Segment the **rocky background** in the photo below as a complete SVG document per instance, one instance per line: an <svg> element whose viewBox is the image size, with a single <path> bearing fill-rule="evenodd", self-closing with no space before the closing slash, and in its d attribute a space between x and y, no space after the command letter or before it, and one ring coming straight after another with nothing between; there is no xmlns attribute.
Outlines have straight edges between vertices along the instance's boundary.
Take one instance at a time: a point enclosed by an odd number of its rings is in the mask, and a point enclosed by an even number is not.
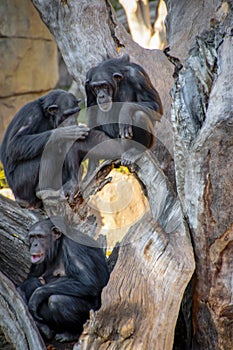
<svg viewBox="0 0 233 350"><path fill-rule="evenodd" d="M22 105L46 93L57 85L59 79L58 58L58 52L57 47L49 31L40 18L38 13L32 4L30 0L1 0L0 3L0 144L6 128L12 118Z"/></svg>

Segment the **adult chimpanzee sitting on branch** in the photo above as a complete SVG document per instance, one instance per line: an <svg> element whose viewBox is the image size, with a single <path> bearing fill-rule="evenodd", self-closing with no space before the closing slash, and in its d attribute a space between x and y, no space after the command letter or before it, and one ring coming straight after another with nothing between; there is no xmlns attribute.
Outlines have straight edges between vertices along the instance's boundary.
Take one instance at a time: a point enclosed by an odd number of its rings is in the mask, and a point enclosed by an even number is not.
<svg viewBox="0 0 233 350"><path fill-rule="evenodd" d="M86 137L88 133L88 129L79 127L69 126L62 128L58 128L64 120L80 111L77 100L73 95L61 90L55 90L38 99L28 103L20 109L10 123L5 134L1 147L1 158L8 183L12 190L18 203L23 207L40 207L42 203L37 197L36 193L38 185L40 161L45 145L53 133L59 138L66 140L82 139ZM65 182L69 179L64 179Z"/></svg>
<svg viewBox="0 0 233 350"><path fill-rule="evenodd" d="M77 99L71 94L62 90L54 90L34 101L30 102L20 109L11 122L8 127L3 140L1 148L1 157L8 183L12 190L18 203L23 207L37 208L43 206L41 199L37 195L38 192L47 188L44 187L49 186L53 190L58 190L65 184L65 195L73 195L79 180L79 168L82 160L91 149L92 157L111 159L119 158L122 152L122 146L116 142L110 141L115 144L105 147L100 147L102 142L110 140L110 138L102 132L94 130L89 133L89 129L84 127L77 126L77 114L80 110ZM39 187L39 170L43 153L43 173L44 179ZM64 126L68 119L71 125ZM61 169L59 169L59 165L62 160Z"/></svg>
<svg viewBox="0 0 233 350"><path fill-rule="evenodd" d="M126 55L119 59L113 58L105 60L95 67L91 68L87 73L85 86L87 98L88 126L105 132L110 138L121 138L124 144L125 150L132 148L144 150L152 147L155 139L154 134L154 130L155 122L160 120L163 113L161 101L158 93L152 84L149 77L143 68L139 65L129 61L129 56Z"/></svg>
<svg viewBox="0 0 233 350"><path fill-rule="evenodd" d="M84 324L88 318L90 308L95 310L100 307L101 299L101 291L108 281L109 275L107 266L102 249L98 248L96 242L91 238L74 229L65 226L61 218L55 217L38 222L31 227L29 234L30 252L32 265L28 277L18 288L18 290L28 305L29 310L34 318L41 333L48 339L54 338L59 341L68 341L75 340L81 334ZM71 240L63 232L70 229L70 234L76 241Z"/></svg>

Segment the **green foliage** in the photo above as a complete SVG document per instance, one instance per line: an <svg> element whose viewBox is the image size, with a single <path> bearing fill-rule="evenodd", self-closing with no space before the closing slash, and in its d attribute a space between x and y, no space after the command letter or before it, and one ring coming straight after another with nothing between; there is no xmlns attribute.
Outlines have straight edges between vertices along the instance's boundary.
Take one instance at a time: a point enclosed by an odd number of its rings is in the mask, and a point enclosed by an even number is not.
<svg viewBox="0 0 233 350"><path fill-rule="evenodd" d="M81 106L81 109L78 116L78 123L85 124L87 124L86 109L87 108L84 108L81 104L80 108Z"/></svg>
<svg viewBox="0 0 233 350"><path fill-rule="evenodd" d="M130 172L128 168L124 166L120 166L119 168L115 168L115 172L116 171L122 174L129 174Z"/></svg>
<svg viewBox="0 0 233 350"><path fill-rule="evenodd" d="M120 5L118 0L112 0L110 1L112 6L113 6L114 10L117 11L120 7L121 9L121 5Z"/></svg>
<svg viewBox="0 0 233 350"><path fill-rule="evenodd" d="M0 188L7 188L10 186L8 186L4 171L2 163L0 161Z"/></svg>

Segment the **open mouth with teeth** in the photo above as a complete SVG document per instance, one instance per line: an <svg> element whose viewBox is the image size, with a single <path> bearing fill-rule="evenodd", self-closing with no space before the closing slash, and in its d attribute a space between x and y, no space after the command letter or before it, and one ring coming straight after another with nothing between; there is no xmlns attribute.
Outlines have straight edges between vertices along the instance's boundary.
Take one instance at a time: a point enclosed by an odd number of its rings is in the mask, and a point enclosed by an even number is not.
<svg viewBox="0 0 233 350"><path fill-rule="evenodd" d="M32 254L31 257L31 263L35 264L40 262L43 261L44 255L43 253L39 254Z"/></svg>

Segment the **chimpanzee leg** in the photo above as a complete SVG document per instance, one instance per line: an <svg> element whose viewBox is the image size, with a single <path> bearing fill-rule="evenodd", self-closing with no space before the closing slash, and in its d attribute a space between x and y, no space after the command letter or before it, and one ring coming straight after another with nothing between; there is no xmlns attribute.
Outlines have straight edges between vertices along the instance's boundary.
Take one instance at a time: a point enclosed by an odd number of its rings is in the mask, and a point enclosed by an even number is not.
<svg viewBox="0 0 233 350"><path fill-rule="evenodd" d="M133 135L132 139L122 139L122 143L125 151L122 155L121 160L122 165L126 165L134 163L135 159L148 149L152 147L155 141L153 124L147 114L142 111L138 111L133 115L132 125Z"/></svg>
<svg viewBox="0 0 233 350"><path fill-rule="evenodd" d="M74 142L72 146L66 155L63 168L62 180L63 184L63 188L64 194L69 196L70 198L71 203L75 194L78 190L80 181L81 181L83 171L83 167L81 163L83 157L82 153L83 154L82 150L85 143L85 140L81 141L78 141Z"/></svg>
<svg viewBox="0 0 233 350"><path fill-rule="evenodd" d="M9 185L12 189L17 202L21 207L28 208L37 208L41 207L42 203L40 199L36 195L36 187L38 183L38 177L40 162L40 158L36 158L30 161L26 161L19 163L9 180Z"/></svg>
<svg viewBox="0 0 233 350"><path fill-rule="evenodd" d="M138 146L142 145L146 147L147 148L151 148L153 145L155 140L154 131L154 126L149 117L145 112L141 111L138 111L134 113L132 124L133 124L133 140L139 144Z"/></svg>
<svg viewBox="0 0 233 350"><path fill-rule="evenodd" d="M85 323L89 316L89 311L91 308L96 309L97 305L81 298L62 295L51 295L48 300L48 305L43 304L38 312L43 319L45 324L55 331L56 334L55 339L61 341L71 341L77 339L81 333L83 328L83 324ZM38 325L39 329L47 336L46 332L44 332L44 326L39 324Z"/></svg>
<svg viewBox="0 0 233 350"><path fill-rule="evenodd" d="M83 166L82 168L81 163L85 158L89 158L88 168L88 173L84 179L87 179L88 175L94 171L97 166L100 159L119 159L123 152L123 148L121 144L119 139L112 139L105 134L104 132L96 130L90 130L89 134L85 140L75 142L68 153L65 161L64 174L64 183L68 183L64 187L69 190L67 194L71 195L71 196L77 192L82 177L83 171Z"/></svg>

